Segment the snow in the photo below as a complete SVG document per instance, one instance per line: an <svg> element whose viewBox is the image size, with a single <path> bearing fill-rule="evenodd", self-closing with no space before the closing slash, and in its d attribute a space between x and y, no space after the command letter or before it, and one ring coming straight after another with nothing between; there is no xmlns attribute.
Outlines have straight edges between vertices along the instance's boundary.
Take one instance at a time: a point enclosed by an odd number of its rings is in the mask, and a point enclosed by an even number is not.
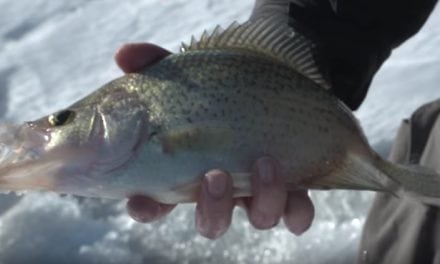
<svg viewBox="0 0 440 264"><path fill-rule="evenodd" d="M152 224L139 224L130 219L125 212L124 201L111 201L78 198L47 193L28 193L18 196L14 194L0 195L0 263L293 263L353 263L362 226L373 194L366 192L328 191L312 193L317 215L311 229L300 238L288 233L282 225L269 231L256 231L249 224L243 211L236 209L232 226L224 237L215 241L204 239L194 229L194 205L180 206L166 218ZM234 20L243 21L249 16L253 1L208 0L84 1L50 1L46 0L16 1L0 0L0 121L20 122L33 119L57 110L84 96L108 81L122 74L112 61L115 50L123 43L149 41L176 52L179 43L219 24L226 26ZM396 50L377 75L365 102L356 114L360 120L371 143L379 152L386 155L400 121L422 104L440 97L439 83L440 37L440 11L438 7L421 32L415 37Z"/></svg>

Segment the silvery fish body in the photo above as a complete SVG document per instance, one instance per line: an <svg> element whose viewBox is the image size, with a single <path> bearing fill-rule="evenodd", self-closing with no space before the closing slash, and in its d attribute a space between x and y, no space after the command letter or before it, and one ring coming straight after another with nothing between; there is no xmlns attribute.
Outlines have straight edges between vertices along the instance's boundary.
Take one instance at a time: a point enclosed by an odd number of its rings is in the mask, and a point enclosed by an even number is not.
<svg viewBox="0 0 440 264"><path fill-rule="evenodd" d="M118 199L137 194L147 195L161 202L174 203L194 201L202 175L209 169L220 168L232 174L236 196L250 196L249 172L252 162L262 156L270 156L279 160L289 187L323 189L335 188L385 191L399 195L408 194L429 202L440 196L440 183L438 174L421 168L401 167L384 161L370 148L356 120L349 109L328 91L329 85L320 73L312 55L313 44L280 20L266 18L248 22L242 25L234 24L224 31L218 28L209 36L206 32L200 40L183 46L183 52L168 57L142 72L126 75L113 81L71 106L54 114L9 130L15 134L2 142L9 149L0 165L0 188L4 190L24 190L28 189L47 190L84 196L112 198Z"/></svg>

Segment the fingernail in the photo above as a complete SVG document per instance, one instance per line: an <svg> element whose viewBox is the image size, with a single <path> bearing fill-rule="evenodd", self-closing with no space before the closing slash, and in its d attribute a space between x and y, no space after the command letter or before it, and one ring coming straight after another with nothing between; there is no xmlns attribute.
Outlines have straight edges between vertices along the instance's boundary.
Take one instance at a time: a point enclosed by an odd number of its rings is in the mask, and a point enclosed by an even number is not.
<svg viewBox="0 0 440 264"><path fill-rule="evenodd" d="M151 203L147 204L142 204L141 202L133 200L134 201L129 201L128 207L131 217L135 220L143 223L151 221L159 212L160 210L160 205L153 203L152 205Z"/></svg>
<svg viewBox="0 0 440 264"><path fill-rule="evenodd" d="M207 226L209 227L201 227L199 230L201 235L211 240L214 240L222 236L228 230L225 228L216 228L216 229L212 227Z"/></svg>
<svg viewBox="0 0 440 264"><path fill-rule="evenodd" d="M208 234L204 237L208 237L206 238L213 240L218 238L222 236L227 230L228 229L222 228L218 228L218 229L211 231L212 232Z"/></svg>
<svg viewBox="0 0 440 264"><path fill-rule="evenodd" d="M275 218L266 214L262 213L256 213L252 218L254 224L257 228L262 229L269 229L277 225L279 221Z"/></svg>
<svg viewBox="0 0 440 264"><path fill-rule="evenodd" d="M262 182L262 183L269 184L273 182L274 180L274 178L275 170L273 165L272 162L270 162L269 158L264 158L260 160L257 165L258 171L259 176Z"/></svg>
<svg viewBox="0 0 440 264"><path fill-rule="evenodd" d="M204 237L213 240L218 238L224 234L227 230L228 225L224 223L218 221L218 219L214 219L217 221L213 221L213 219L207 218L204 214L202 209L199 205L196 208L196 226L200 234Z"/></svg>
<svg viewBox="0 0 440 264"><path fill-rule="evenodd" d="M296 236L300 236L306 231L304 230L294 230L293 232Z"/></svg>
<svg viewBox="0 0 440 264"><path fill-rule="evenodd" d="M213 171L206 173L205 176L207 183L207 187L209 195L213 198L218 199L222 198L224 196L226 189L227 184L227 180L225 176L220 172L216 171Z"/></svg>
<svg viewBox="0 0 440 264"><path fill-rule="evenodd" d="M300 236L301 235L307 230L309 226L293 226L289 229L297 236Z"/></svg>

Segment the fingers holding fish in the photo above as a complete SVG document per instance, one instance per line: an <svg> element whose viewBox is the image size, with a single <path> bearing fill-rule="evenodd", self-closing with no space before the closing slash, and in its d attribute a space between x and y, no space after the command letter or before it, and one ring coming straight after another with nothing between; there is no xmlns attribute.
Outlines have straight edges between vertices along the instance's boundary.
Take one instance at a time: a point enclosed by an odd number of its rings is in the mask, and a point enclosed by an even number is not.
<svg viewBox="0 0 440 264"><path fill-rule="evenodd" d="M157 220L162 217L163 217L172 211L176 205L165 204L159 203L146 196L137 195L129 198L126 206L129 214L133 219L139 222L144 223L152 222Z"/></svg>
<svg viewBox="0 0 440 264"><path fill-rule="evenodd" d="M232 181L231 176L220 170L215 169L206 173L202 181L200 192L197 200L196 215L196 226L200 234L210 239L216 239L225 233L231 224L232 214L234 205Z"/></svg>
<svg viewBox="0 0 440 264"><path fill-rule="evenodd" d="M126 73L131 73L139 71L146 67L155 63L159 61L170 54L170 52L158 46L148 43L130 43L126 44L119 48L115 55L115 60L118 66Z"/></svg>
<svg viewBox="0 0 440 264"><path fill-rule="evenodd" d="M307 193L307 190L300 190L293 192L289 192L284 213L283 218L285 225L289 231L297 235L300 235L306 231L310 226L313 220L314 216L314 207L312 202L310 198Z"/></svg>
<svg viewBox="0 0 440 264"><path fill-rule="evenodd" d="M268 157L264 157L257 160L254 165L251 181L252 197L248 199L246 203L249 220L254 227L258 229L269 229L277 225L284 211L287 197L287 192L285 185L284 177L282 175L280 166L278 162L272 158Z"/></svg>

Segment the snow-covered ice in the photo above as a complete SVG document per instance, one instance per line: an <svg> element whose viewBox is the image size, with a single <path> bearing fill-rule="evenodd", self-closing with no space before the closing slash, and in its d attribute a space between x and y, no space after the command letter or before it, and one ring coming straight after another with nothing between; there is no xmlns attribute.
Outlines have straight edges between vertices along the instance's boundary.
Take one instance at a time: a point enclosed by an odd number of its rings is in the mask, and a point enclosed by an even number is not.
<svg viewBox="0 0 440 264"><path fill-rule="evenodd" d="M14 194L0 195L0 263L293 263L353 263L363 222L373 194L367 192L327 191L312 193L317 210L316 218L311 229L301 237L295 237L281 226L268 231L256 231L249 224L243 211L236 209L232 227L224 237L215 241L204 239L195 232L193 220L193 205L180 206L165 219L147 225L135 223L125 214L124 201L111 201L77 198L47 193L29 193L18 196ZM113 54L120 45L127 42L150 41L173 51L193 34L198 35L205 29L211 29L218 24L226 26L234 20L244 21L250 13L253 0L194 0L96 1L76 0L72 1L26 0L14 1L0 0L0 121L19 122L36 118L68 105L121 74L113 61ZM377 150L386 155L401 119L406 117L421 104L440 97L440 90L437 86L440 82L440 28L436 27L440 22L440 11L438 7L421 32L395 51L376 76L366 100L357 114L370 141Z"/></svg>

